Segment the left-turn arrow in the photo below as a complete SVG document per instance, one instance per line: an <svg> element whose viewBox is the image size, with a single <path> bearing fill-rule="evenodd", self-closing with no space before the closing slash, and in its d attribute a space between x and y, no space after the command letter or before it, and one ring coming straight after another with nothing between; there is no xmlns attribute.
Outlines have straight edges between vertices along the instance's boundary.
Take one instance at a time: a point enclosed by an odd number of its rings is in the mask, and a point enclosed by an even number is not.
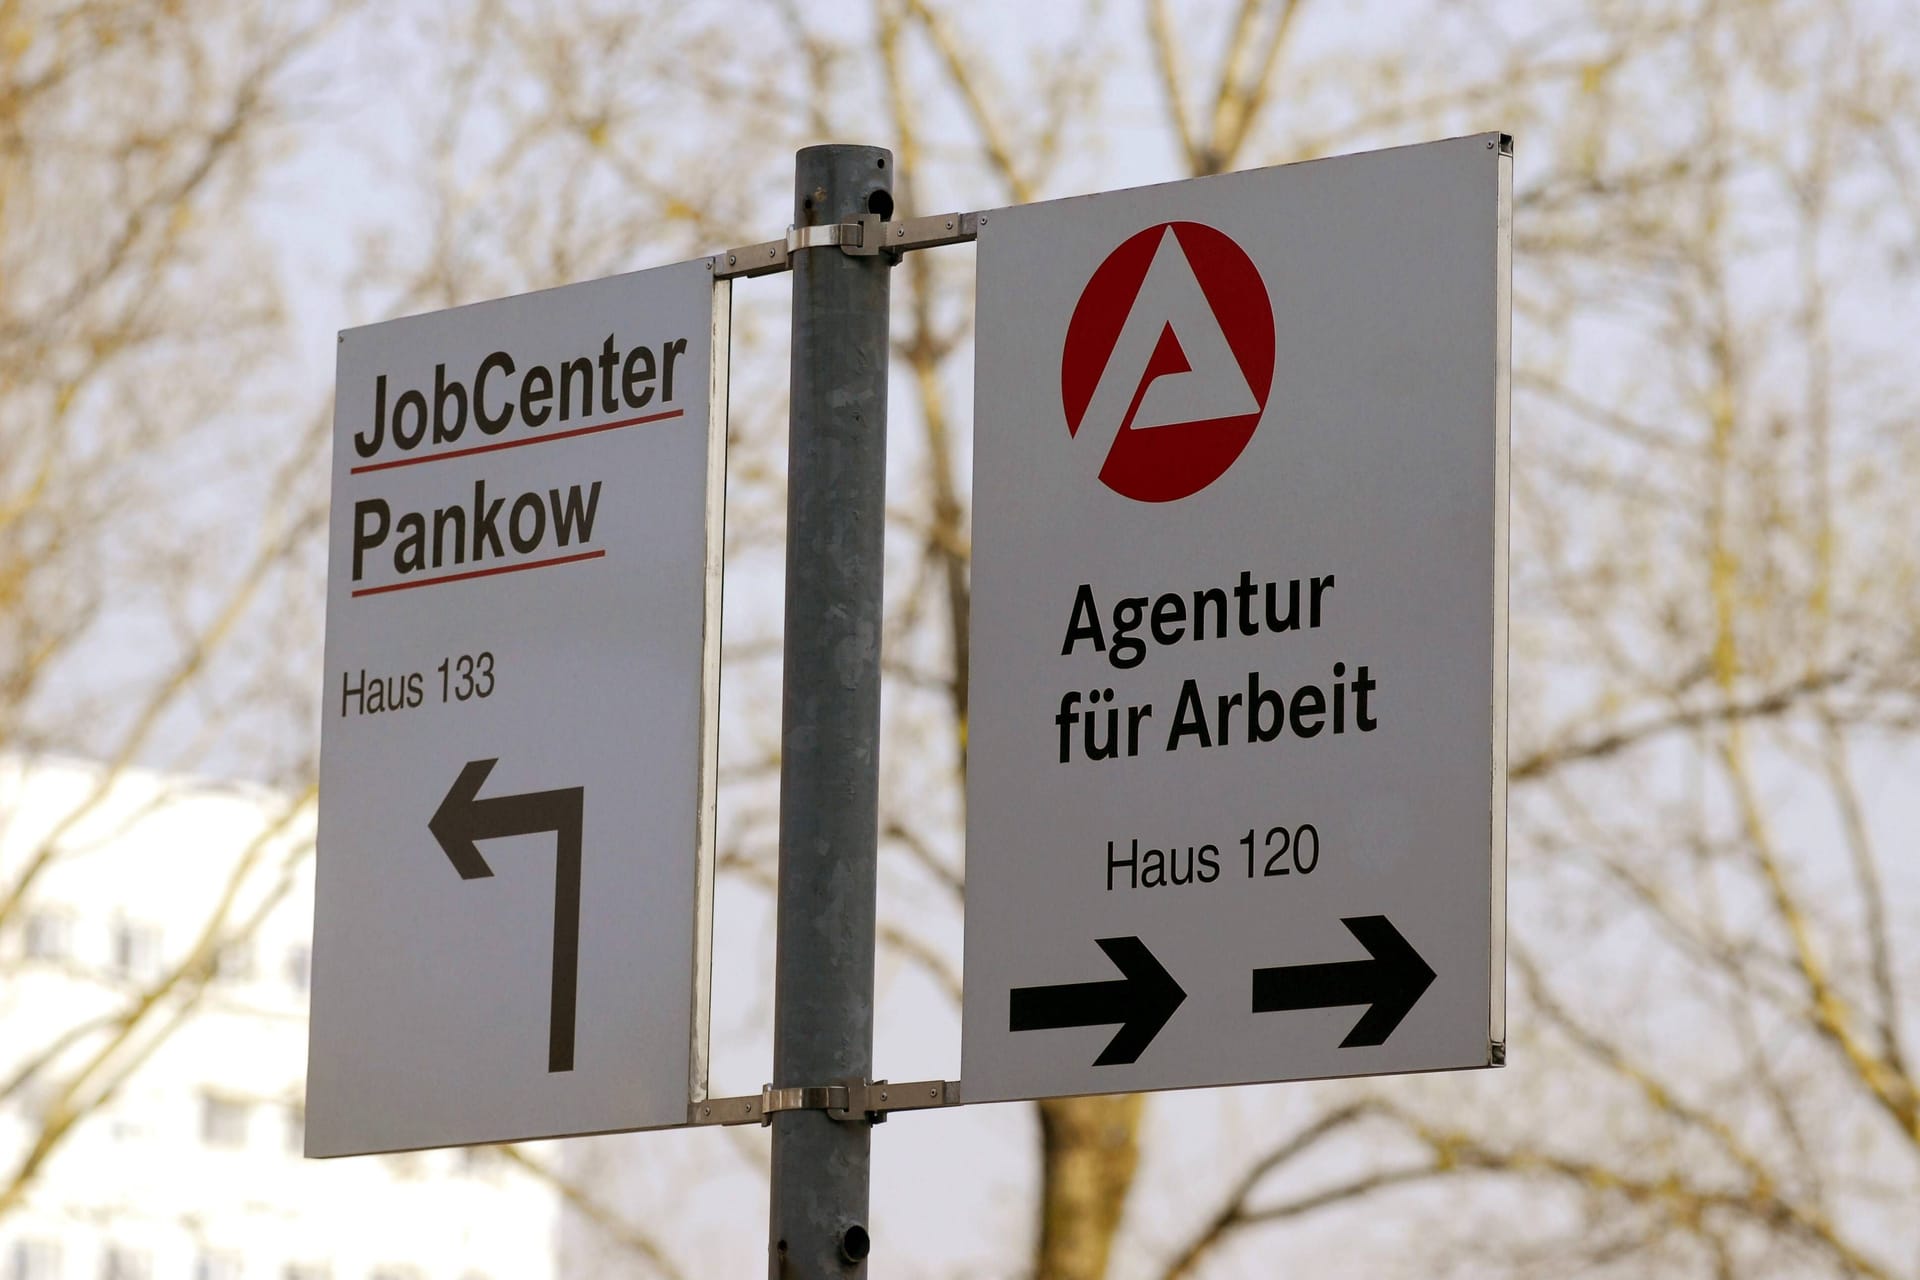
<svg viewBox="0 0 1920 1280"><path fill-rule="evenodd" d="M498 761L492 758L467 762L427 825L462 879L492 877L493 871L478 850L476 841L532 834L555 832L557 845L548 1072L573 1070L579 942L579 916L584 788L576 787L481 799L477 794Z"/></svg>

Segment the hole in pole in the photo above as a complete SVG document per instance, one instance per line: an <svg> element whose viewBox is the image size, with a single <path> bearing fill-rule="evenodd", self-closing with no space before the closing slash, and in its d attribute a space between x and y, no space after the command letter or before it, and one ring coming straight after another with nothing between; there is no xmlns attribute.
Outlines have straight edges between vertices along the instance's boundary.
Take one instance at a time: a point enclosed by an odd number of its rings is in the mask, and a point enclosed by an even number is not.
<svg viewBox="0 0 1920 1280"><path fill-rule="evenodd" d="M870 193L867 202L868 213L877 214L884 222L892 217L894 206L891 194L883 189L877 189Z"/></svg>
<svg viewBox="0 0 1920 1280"><path fill-rule="evenodd" d="M871 1239L865 1228L857 1223L847 1227L842 1233L840 1241L840 1251L847 1261L856 1263L862 1261L871 1253Z"/></svg>

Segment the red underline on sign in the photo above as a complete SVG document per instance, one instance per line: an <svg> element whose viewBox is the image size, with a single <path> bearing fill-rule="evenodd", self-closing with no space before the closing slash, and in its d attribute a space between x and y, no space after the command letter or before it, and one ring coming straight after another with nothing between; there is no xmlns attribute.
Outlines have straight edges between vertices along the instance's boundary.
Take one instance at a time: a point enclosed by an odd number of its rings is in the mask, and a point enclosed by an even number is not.
<svg viewBox="0 0 1920 1280"><path fill-rule="evenodd" d="M523 571L580 562L605 557L605 549L540 560L477 570L354 590L351 594L355 598Z"/></svg>
<svg viewBox="0 0 1920 1280"><path fill-rule="evenodd" d="M350 474L355 475L466 457L526 446L559 441L683 416L685 409L675 409L655 414L552 433L414 457L407 457L376 463L361 464L350 469Z"/></svg>

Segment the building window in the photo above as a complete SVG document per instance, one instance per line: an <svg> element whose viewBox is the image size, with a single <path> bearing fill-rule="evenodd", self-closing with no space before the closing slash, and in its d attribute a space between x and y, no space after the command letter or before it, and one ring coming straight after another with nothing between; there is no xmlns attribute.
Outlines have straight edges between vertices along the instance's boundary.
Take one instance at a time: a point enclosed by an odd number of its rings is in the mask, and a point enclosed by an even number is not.
<svg viewBox="0 0 1920 1280"><path fill-rule="evenodd" d="M297 992L305 993L309 990L311 979L311 947L306 944L297 944L288 950L286 962L286 978L289 985Z"/></svg>
<svg viewBox="0 0 1920 1280"><path fill-rule="evenodd" d="M232 1148L245 1147L247 1139L248 1106L245 1102L211 1093L202 1093L201 1098L201 1113L200 1134L202 1142L209 1146Z"/></svg>
<svg viewBox="0 0 1920 1280"><path fill-rule="evenodd" d="M72 920L66 913L55 911L37 911L27 918L24 930L24 944L26 956L33 959L60 960L69 958L72 953Z"/></svg>
<svg viewBox="0 0 1920 1280"><path fill-rule="evenodd" d="M198 1256L194 1273L194 1280L243 1280L243 1263L239 1255L231 1252L204 1252Z"/></svg>
<svg viewBox="0 0 1920 1280"><path fill-rule="evenodd" d="M109 1246L103 1256L100 1274L101 1280L151 1280L152 1271L150 1258L143 1252L123 1246Z"/></svg>
<svg viewBox="0 0 1920 1280"><path fill-rule="evenodd" d="M11 1280L59 1280L61 1257L58 1245L48 1240L19 1240L13 1246L11 1260Z"/></svg>
<svg viewBox="0 0 1920 1280"><path fill-rule="evenodd" d="M159 966L160 950L160 930L154 925L119 920L114 926L112 940L112 968L118 976L129 978L144 978L156 972Z"/></svg>

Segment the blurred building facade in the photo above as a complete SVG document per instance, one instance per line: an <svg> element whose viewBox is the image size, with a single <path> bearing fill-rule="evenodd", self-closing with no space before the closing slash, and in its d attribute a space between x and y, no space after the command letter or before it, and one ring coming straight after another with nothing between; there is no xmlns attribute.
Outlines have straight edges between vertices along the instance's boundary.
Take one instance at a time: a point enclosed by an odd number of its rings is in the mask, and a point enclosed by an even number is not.
<svg viewBox="0 0 1920 1280"><path fill-rule="evenodd" d="M317 1162L302 1158L312 903L312 806L263 789L213 785L70 762L0 760L0 896L43 849L55 854L0 932L0 1198L50 1123L72 1109L79 1118L0 1222L0 1280L547 1280L556 1275L560 1203L554 1190L483 1148Z"/></svg>

